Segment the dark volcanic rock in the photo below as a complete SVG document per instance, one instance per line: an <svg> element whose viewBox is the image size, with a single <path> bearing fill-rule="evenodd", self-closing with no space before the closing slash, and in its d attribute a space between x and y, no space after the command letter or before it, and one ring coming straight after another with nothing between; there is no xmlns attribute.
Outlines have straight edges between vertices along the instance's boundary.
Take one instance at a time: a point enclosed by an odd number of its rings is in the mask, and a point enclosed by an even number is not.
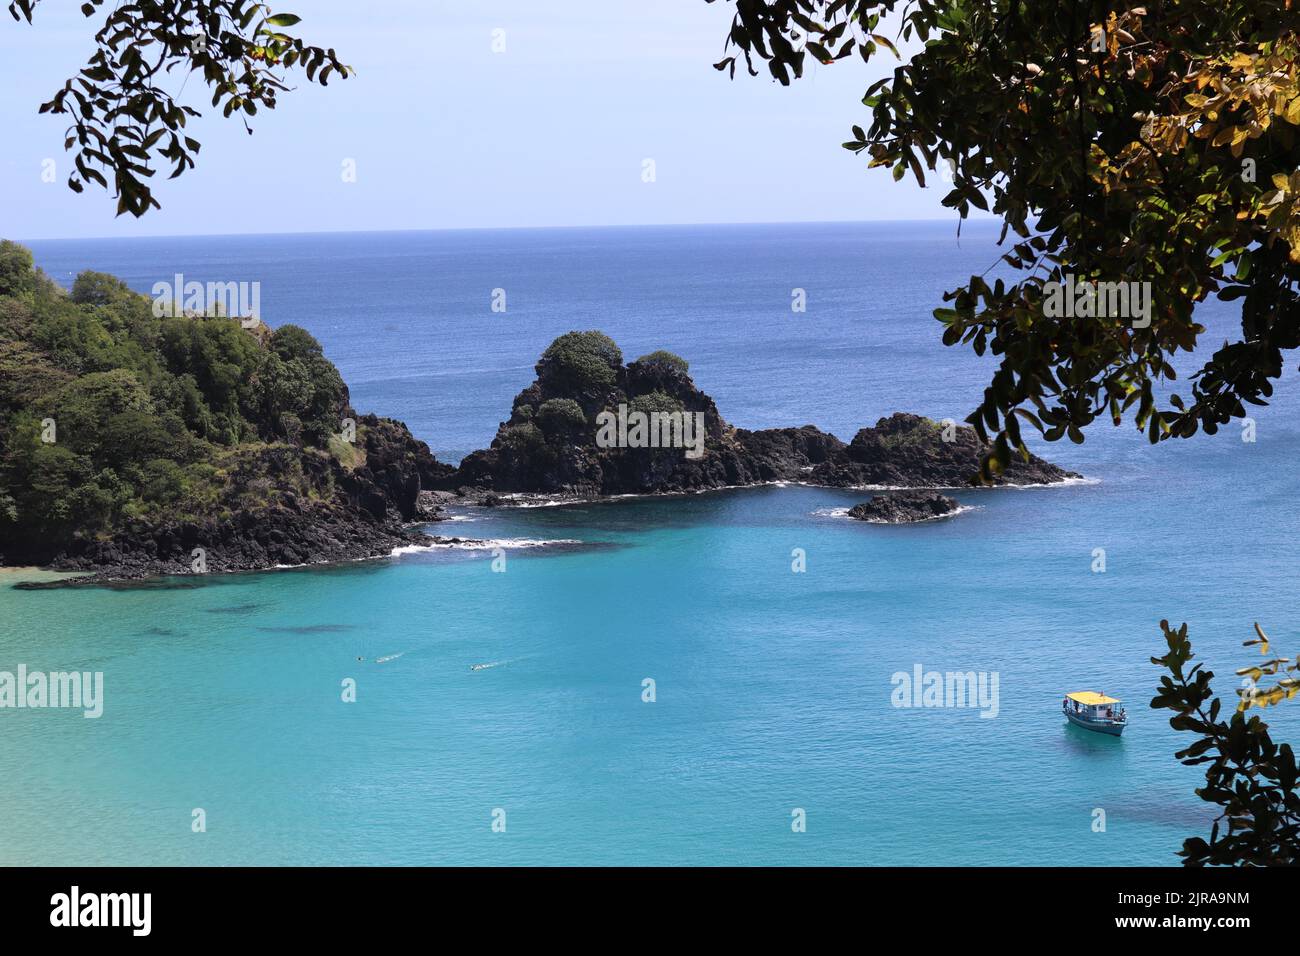
<svg viewBox="0 0 1300 956"><path fill-rule="evenodd" d="M895 524L923 521L955 513L961 507L957 501L937 492L895 492L877 495L865 502L850 508L848 517L866 521Z"/></svg>
<svg viewBox="0 0 1300 956"><path fill-rule="evenodd" d="M193 572L199 564L214 572L350 560L384 554L401 545L433 540L406 525L441 518L442 501L430 494L454 473L400 422L355 412L343 379L309 332L290 323L279 327L197 312L159 317L145 297L110 276L83 272L69 294L36 270L27 251L14 247L19 277L0 291L0 391L0 565L31 564L90 572L98 580ZM47 419L58 427L38 436L31 426Z"/></svg>
<svg viewBox="0 0 1300 956"><path fill-rule="evenodd" d="M875 427L861 429L840 455L814 467L808 477L808 483L844 487L942 488L966 486L977 472L986 447L970 427L943 424L914 414L896 413L878 421ZM1032 455L1027 463L1015 457L993 483L999 485L1049 484L1080 476Z"/></svg>
<svg viewBox="0 0 1300 956"><path fill-rule="evenodd" d="M764 480L750 470L731 432L709 397L697 389L685 370L659 362L610 365L610 381L602 385L575 383L555 373L545 356L535 368L539 379L515 397L510 421L502 423L491 446L467 456L456 473L443 480L442 487L479 491L548 493L587 496L701 490ZM705 454L696 460L686 457L684 448L655 448L599 447L597 415L651 396L668 410L702 416ZM567 401L581 417L561 418L548 412Z"/></svg>
<svg viewBox="0 0 1300 956"><path fill-rule="evenodd" d="M362 508L378 518L385 518L391 509L402 521L424 520L420 503L420 490L432 488L456 471L452 466L438 462L425 443L414 438L403 423L366 414L358 420L358 439L365 463L350 471L343 471L338 477L338 483L352 506Z"/></svg>
<svg viewBox="0 0 1300 956"><path fill-rule="evenodd" d="M849 444L811 425L753 431L731 427L720 415L714 401L696 387L681 359L649 359L623 365L616 345L599 333L568 333L551 346L536 367L537 379L515 398L510 419L502 423L490 447L467 456L458 470L441 478L439 486L479 500L489 491L578 497L685 492L786 481L837 487L960 487L976 476L985 447L970 427L943 424L913 414L897 413L859 431ZM602 415L622 409L643 408L699 416L703 424L703 454L692 457L681 447L603 447L597 441ZM1055 483L1076 475L1033 456L1028 463L1015 459L994 483L1015 485Z"/></svg>
<svg viewBox="0 0 1300 956"><path fill-rule="evenodd" d="M402 423L369 415L357 417L357 459L350 467L326 452L282 444L262 446L234 460L229 469L228 498L209 514L183 520L131 520L107 534L78 534L56 553L34 555L27 560L58 570L92 572L94 581L139 579L162 575L187 575L359 560L388 555L397 547L438 541L406 524L441 519L441 495L428 489L456 470L436 460L425 443L414 438ZM256 489L256 504L247 500L251 489Z"/></svg>
<svg viewBox="0 0 1300 956"><path fill-rule="evenodd" d="M198 548L208 573L354 560L384 555L403 545L437 541L407 525L440 519L450 500L491 505L508 503L507 495L586 498L630 494L678 493L786 481L837 487L934 488L964 486L977 472L985 448L972 430L900 412L859 431L849 444L811 425L753 431L734 427L722 418L713 400L694 385L684 360L659 352L625 365L616 344L599 333L571 333L553 342L536 366L537 379L518 395L490 447L468 455L457 469L439 462L400 422L353 413L343 392L339 414L356 420L355 444L304 445L291 427L259 444L230 449L221 459L222 491L198 513L127 520L99 533L77 533L56 543L38 540L0 542L0 562L44 564L57 569L95 572L91 580L136 579L165 574L194 575ZM957 506L941 495L881 495L854 509L855 518L901 522L939 516ZM1010 464L998 484L1049 484L1074 475L1036 457ZM666 422L654 447L637 447L627 412ZM620 429L609 428L609 415L619 418Z"/></svg>
<svg viewBox="0 0 1300 956"><path fill-rule="evenodd" d="M343 562L388 555L398 546L431 543L434 538L390 520L376 519L367 512L333 504L303 508L281 507L189 522L155 525L135 521L107 539L80 539L48 565L55 570L95 572L96 579L137 579L162 575L191 575L321 563Z"/></svg>

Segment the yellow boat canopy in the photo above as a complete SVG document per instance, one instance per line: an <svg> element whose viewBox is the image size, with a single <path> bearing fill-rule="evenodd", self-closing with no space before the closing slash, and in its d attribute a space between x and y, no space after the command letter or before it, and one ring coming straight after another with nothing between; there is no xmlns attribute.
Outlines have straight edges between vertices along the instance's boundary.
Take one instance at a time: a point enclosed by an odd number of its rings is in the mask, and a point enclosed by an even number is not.
<svg viewBox="0 0 1300 956"><path fill-rule="evenodd" d="M1091 691L1085 691L1067 694L1068 698L1082 705L1088 706L1092 706L1121 703L1118 699L1106 696L1100 693Z"/></svg>

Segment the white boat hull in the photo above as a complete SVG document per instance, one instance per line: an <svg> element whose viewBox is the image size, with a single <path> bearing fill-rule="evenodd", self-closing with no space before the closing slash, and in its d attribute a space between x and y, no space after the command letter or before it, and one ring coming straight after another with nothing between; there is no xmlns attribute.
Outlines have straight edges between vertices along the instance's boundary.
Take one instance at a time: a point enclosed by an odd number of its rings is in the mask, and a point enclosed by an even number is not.
<svg viewBox="0 0 1300 956"><path fill-rule="evenodd" d="M1125 721L1118 721L1102 719L1097 721L1063 708L1063 713L1071 723L1084 729L1115 736L1120 736L1127 725Z"/></svg>

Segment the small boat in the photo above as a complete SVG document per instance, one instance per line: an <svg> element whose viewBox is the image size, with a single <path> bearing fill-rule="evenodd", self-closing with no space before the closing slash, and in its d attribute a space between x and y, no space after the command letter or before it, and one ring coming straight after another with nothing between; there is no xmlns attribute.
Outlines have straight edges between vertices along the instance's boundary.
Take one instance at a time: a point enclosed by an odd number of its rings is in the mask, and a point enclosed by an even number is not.
<svg viewBox="0 0 1300 956"><path fill-rule="evenodd" d="M1119 700L1094 691L1082 691L1067 694L1062 703L1062 709L1065 716L1070 722L1085 729L1120 737L1127 723L1127 716Z"/></svg>

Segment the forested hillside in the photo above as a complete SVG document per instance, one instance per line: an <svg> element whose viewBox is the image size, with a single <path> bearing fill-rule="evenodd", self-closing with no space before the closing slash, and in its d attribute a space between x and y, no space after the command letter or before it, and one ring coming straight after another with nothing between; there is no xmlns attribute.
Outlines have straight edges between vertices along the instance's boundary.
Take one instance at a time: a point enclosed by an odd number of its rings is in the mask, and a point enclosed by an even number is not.
<svg viewBox="0 0 1300 956"><path fill-rule="evenodd" d="M312 335L296 326L244 328L234 317L154 316L151 301L109 275L83 271L68 293L33 266L31 252L8 240L0 244L0 558L7 563L60 561L101 565L118 559L102 557L116 538L128 533L127 550L153 552L164 565L182 560L191 545L220 548L239 516L287 517L286 512L337 520L354 510L383 532L374 547L380 549L399 521L417 518L417 492L447 470L398 423L358 415L350 407L347 387ZM276 542L266 542L268 561L323 558L288 542L288 553L275 555ZM257 566L257 555L227 553L228 567Z"/></svg>

